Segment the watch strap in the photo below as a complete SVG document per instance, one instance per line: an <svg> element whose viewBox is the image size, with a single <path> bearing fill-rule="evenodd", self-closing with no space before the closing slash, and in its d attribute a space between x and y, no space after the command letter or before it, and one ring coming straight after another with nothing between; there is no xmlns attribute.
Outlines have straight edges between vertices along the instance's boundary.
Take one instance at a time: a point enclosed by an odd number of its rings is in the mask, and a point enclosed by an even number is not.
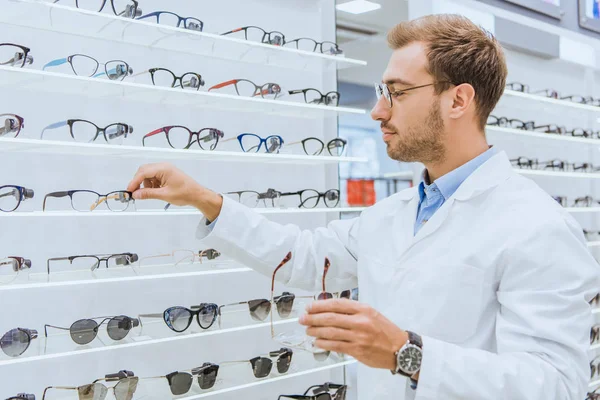
<svg viewBox="0 0 600 400"><path fill-rule="evenodd" d="M407 331L409 344L410 343L417 346L422 349L423 347L422 340L421 336L417 335L417 334L410 331Z"/></svg>

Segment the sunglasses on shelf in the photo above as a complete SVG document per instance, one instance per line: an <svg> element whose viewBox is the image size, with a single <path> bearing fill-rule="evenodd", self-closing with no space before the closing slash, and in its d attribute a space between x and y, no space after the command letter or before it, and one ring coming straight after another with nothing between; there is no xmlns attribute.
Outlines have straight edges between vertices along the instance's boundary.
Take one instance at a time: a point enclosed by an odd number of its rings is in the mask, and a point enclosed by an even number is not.
<svg viewBox="0 0 600 400"><path fill-rule="evenodd" d="M281 375L288 371L291 364L293 353L292 349L282 348L280 350L274 351L269 353L268 357L264 356L255 357L249 360L222 362L218 364L210 363L205 363L201 366L188 371L176 371L164 376L149 378L147 379L154 379L167 378L172 395L181 395L189 392L193 384L194 376L197 376L197 381L200 389L205 390L213 388L217 380L219 369L224 366L249 363L256 378L265 378L270 374L273 366L273 360L270 358L277 358L276 363L277 370Z"/></svg>
<svg viewBox="0 0 600 400"><path fill-rule="evenodd" d="M76 76L95 77L93 78L104 76L111 80L122 81L125 77L133 74L133 69L124 60L110 60L105 63L101 63L93 57L83 54L76 54L66 57L53 60L44 65L42 70L52 67L55 67L69 63L73 72ZM102 72L98 72L98 70L101 65L104 67Z"/></svg>
<svg viewBox="0 0 600 400"><path fill-rule="evenodd" d="M30 54L30 48L16 44L10 43L0 43L0 65L18 67L23 67L28 64L32 64L34 60Z"/></svg>
<svg viewBox="0 0 600 400"><path fill-rule="evenodd" d="M16 395L8 398L8 399L5 400L35 400L35 398L36 398L34 394L20 393Z"/></svg>
<svg viewBox="0 0 600 400"><path fill-rule="evenodd" d="M289 146L301 144L306 155L314 155L316 156L321 154L326 147L328 152L332 156L341 156L344 152L347 142L345 139L339 138L335 138L331 140L325 144L322 140L315 137L311 137L298 141L286 144L286 146Z"/></svg>
<svg viewBox="0 0 600 400"><path fill-rule="evenodd" d="M6 284L12 282L18 275L21 270L30 269L32 265L31 260L22 257L12 256L8 256L0 259L0 284Z"/></svg>
<svg viewBox="0 0 600 400"><path fill-rule="evenodd" d="M338 106L339 103L340 93L336 91L331 91L324 94L320 91L316 89L310 88L306 88L308 89L292 90L288 91L288 95L303 94L304 96L305 103L310 104L321 104L334 106Z"/></svg>
<svg viewBox="0 0 600 400"><path fill-rule="evenodd" d="M313 339L306 335L305 330L297 330L293 331L276 333L273 321L273 313L270 313L270 320L271 338L275 341L287 348L293 348L312 353L316 361L325 361L329 356L331 352L315 347ZM317 296L318 301L332 298L333 294L326 292L325 282L327 273L330 267L330 261L326 256L324 263L324 267L322 281L322 291ZM271 303L274 303L274 291L276 275L278 271L288 263L292 258L292 253L288 252L286 256L274 270L271 282Z"/></svg>
<svg viewBox="0 0 600 400"><path fill-rule="evenodd" d="M105 194L100 194L94 191L88 190L71 190L69 191L50 192L46 195L43 202L43 211L46 211L46 203L48 198L60 198L69 197L71 201L71 206L73 210L83 212L90 212L96 210L103 202L110 211L119 212L126 211L131 203L135 207L135 201L132 196L132 192L124 191L116 191Z"/></svg>
<svg viewBox="0 0 600 400"><path fill-rule="evenodd" d="M303 395L279 395L278 400L286 399L307 400L346 400L347 386L345 385L330 383L329 382L322 385L315 385L308 388Z"/></svg>
<svg viewBox="0 0 600 400"><path fill-rule="evenodd" d="M184 126L166 126L155 130L147 134L143 138L142 143L144 147L147 138L163 133L170 147L176 149L188 149L196 142L201 150L213 150L216 148L220 138L223 138L224 134L223 131L213 128L203 128L196 132L195 132Z"/></svg>
<svg viewBox="0 0 600 400"><path fill-rule="evenodd" d="M69 328L50 325L44 325L45 337L48 337L48 328L68 331L72 340L79 345L85 345L90 343L97 337L100 326L106 323L107 327L107 333L110 339L117 341L124 339L129 333L133 329L141 325L141 323L139 319L121 315L122 316L104 317L99 317L77 320ZM95 321L100 319L100 322Z"/></svg>
<svg viewBox="0 0 600 400"><path fill-rule="evenodd" d="M110 0L111 8L115 16L121 16L127 18L134 18L142 15L142 11L137 0ZM95 12L101 12L109 2L109 0L74 0L75 4L77 8ZM61 0L55 0L54 3L57 3Z"/></svg>
<svg viewBox="0 0 600 400"><path fill-rule="evenodd" d="M284 34L280 32L276 31L272 31L268 32L261 28L256 26L244 26L246 27L237 28L233 30L221 34L222 36L229 35L241 32L245 40L268 44L278 46L282 46L286 43ZM236 36L241 36L241 34Z"/></svg>
<svg viewBox="0 0 600 400"><path fill-rule="evenodd" d="M0 114L0 123L3 118L4 122L0 128L0 137L16 138L19 134L21 130L24 126L24 118L15 114Z"/></svg>
<svg viewBox="0 0 600 400"><path fill-rule="evenodd" d="M117 253L119 254L97 255L80 255L64 257L49 258L47 261L47 273L50 274L50 267L51 263L59 261L68 261L74 270L87 270L94 271L100 268L102 262L105 268L115 268L123 266L130 266L137 262L139 258L137 254L133 253Z"/></svg>
<svg viewBox="0 0 600 400"><path fill-rule="evenodd" d="M11 185L4 185L0 187L0 211L7 212L12 212L16 210L19 206L21 202L34 197L34 191L21 186Z"/></svg>
<svg viewBox="0 0 600 400"><path fill-rule="evenodd" d="M0 348L8 357L17 357L23 354L29 347L32 340L38 338L38 332L32 329L18 328L8 330L0 339Z"/></svg>
<svg viewBox="0 0 600 400"><path fill-rule="evenodd" d="M245 97L255 97L259 96L265 99L276 99L283 93L280 85L276 83L267 83L260 85L258 85L251 81L246 79L235 79L226 81L213 86L207 90L210 91L227 87L233 86L237 95Z"/></svg>
<svg viewBox="0 0 600 400"><path fill-rule="evenodd" d="M211 303L201 303L200 305L189 308L178 306L168 308L161 314L143 314L138 317L143 318L158 318L163 319L168 328L175 332L180 333L186 331L191 325L195 317L198 324L204 330L208 329L213 325L216 320L219 308L217 304Z"/></svg>
<svg viewBox="0 0 600 400"><path fill-rule="evenodd" d="M284 46L294 48L300 50L311 52L319 52L323 54L334 55L341 55L344 53L342 49L339 48L338 44L328 41L319 42L313 39L309 38L298 38L284 43Z"/></svg>
<svg viewBox="0 0 600 400"><path fill-rule="evenodd" d="M222 141L225 142L237 140L242 150L247 153L258 153L263 146L266 153L279 153L284 143L284 141L282 137L278 135L271 135L264 138L252 133L244 133L239 135L235 138L232 138Z"/></svg>
<svg viewBox="0 0 600 400"><path fill-rule="evenodd" d="M104 138L106 143L115 144L122 144L129 134L132 134L134 130L133 126L122 122L110 124L104 127L100 127L91 121L80 119L68 119L70 120L60 121L46 126L42 131L40 139L44 139L44 133L48 130L52 130L68 126L71 138L77 142L86 143L91 143L101 136Z"/></svg>
<svg viewBox="0 0 600 400"><path fill-rule="evenodd" d="M257 299L235 303L228 304L219 306L218 313L220 318L223 314L223 309L236 306L247 305L249 313L252 319L258 322L264 322L270 314L272 306L274 304L281 319L282 318L288 318L291 314L295 299L300 298L313 299L313 296L296 296L295 294L288 292L284 292L279 296L275 296L273 299L273 303L266 299Z"/></svg>
<svg viewBox="0 0 600 400"><path fill-rule="evenodd" d="M53 390L63 390L76 391L78 395L78 400L105 400L109 391L112 391L115 400L132 400L138 385L139 380L132 371L122 370L115 374L108 374L103 378L97 379L93 383L76 387L62 386L51 386L44 389L42 400L45 400L48 391ZM115 386L111 387L107 387L102 382L117 382Z"/></svg>
<svg viewBox="0 0 600 400"><path fill-rule="evenodd" d="M172 26L179 28L183 27L184 29L202 32L204 23L200 20L196 18L192 17L182 17L175 13L168 11L157 11L144 15L140 16L135 19L139 20L153 18L155 18L157 24L162 24Z"/></svg>

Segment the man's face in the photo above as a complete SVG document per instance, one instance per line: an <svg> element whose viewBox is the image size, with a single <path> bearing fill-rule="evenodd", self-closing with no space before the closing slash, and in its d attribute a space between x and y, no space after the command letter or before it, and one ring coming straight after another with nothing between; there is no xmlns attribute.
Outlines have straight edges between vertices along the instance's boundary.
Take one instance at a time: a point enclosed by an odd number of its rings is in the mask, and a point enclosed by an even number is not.
<svg viewBox="0 0 600 400"><path fill-rule="evenodd" d="M425 45L417 42L394 51L389 62L383 77L383 83L387 84L392 94L392 108L383 95L372 110L371 115L373 119L381 122L381 128L389 157L397 161L410 162L434 163L442 161L445 156L445 148L442 141L444 137L444 124L441 113L439 97L435 95L435 90L433 86L428 86L394 95L395 92L417 86L425 85L434 83L434 78L426 70L427 62Z"/></svg>

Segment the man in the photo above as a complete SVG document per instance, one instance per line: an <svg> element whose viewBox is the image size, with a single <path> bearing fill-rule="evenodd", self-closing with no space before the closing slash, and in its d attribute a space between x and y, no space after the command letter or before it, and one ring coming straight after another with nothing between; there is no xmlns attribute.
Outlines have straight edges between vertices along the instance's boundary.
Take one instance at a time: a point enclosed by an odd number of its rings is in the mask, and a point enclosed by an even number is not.
<svg viewBox="0 0 600 400"><path fill-rule="evenodd" d="M326 283L329 291L353 288L358 281L361 303L340 299L314 302L300 320L320 348L351 355L359 361L358 390L360 400L401 399L438 399L583 400L590 374L587 354L592 317L588 301L599 291L598 264L589 253L581 228L555 201L532 182L514 172L505 153L488 146L485 135L486 120L503 93L507 71L503 52L493 37L464 18L451 15L430 16L397 25L387 36L393 53L377 91L379 99L370 115L380 122L389 157L399 161L420 161L426 166L421 184L381 201L354 220L340 220L312 232L291 225L281 226L203 187L169 164L143 165L128 187L137 199L157 198L179 205L194 205L208 218L200 224L197 234L205 246L213 247L268 276L290 250L293 258L277 275L287 285L319 291L325 256L331 261Z"/></svg>

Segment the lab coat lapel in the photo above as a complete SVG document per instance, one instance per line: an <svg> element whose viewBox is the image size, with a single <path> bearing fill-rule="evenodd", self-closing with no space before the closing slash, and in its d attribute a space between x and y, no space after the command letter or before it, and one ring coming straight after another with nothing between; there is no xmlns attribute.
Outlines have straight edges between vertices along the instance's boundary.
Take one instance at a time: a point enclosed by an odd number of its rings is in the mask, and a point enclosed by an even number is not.
<svg viewBox="0 0 600 400"><path fill-rule="evenodd" d="M409 190L398 193L399 200L403 202L400 206L401 212L397 212L395 215L393 225L393 230L395 238L395 252L393 256L394 260L400 257L409 249L413 242L414 236L414 224L416 220L417 210L419 200L419 196L417 187L414 187Z"/></svg>

